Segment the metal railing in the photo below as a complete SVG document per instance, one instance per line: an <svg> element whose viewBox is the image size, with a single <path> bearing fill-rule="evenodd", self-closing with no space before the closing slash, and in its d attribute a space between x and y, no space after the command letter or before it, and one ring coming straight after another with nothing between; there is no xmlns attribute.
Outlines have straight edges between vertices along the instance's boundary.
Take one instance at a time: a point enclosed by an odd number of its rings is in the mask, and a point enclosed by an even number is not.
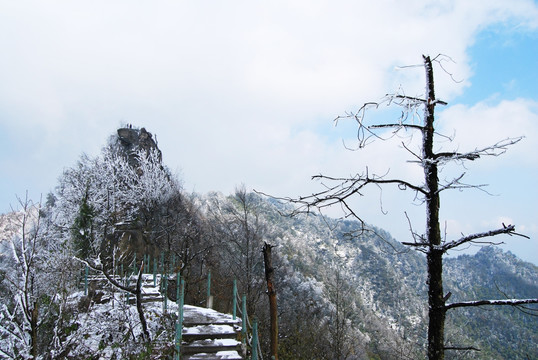
<svg viewBox="0 0 538 360"><path fill-rule="evenodd" d="M246 358L248 346L251 349L250 360L263 360L261 346L258 337L258 319L254 317L251 325L247 312L246 299L246 295L243 295L240 299L237 289L237 281L234 279L233 288L233 311L232 315L234 320L237 318L237 310L241 316L242 322L241 338L243 351L243 356ZM250 331L251 335L250 337L248 336ZM238 306L240 302L241 306Z"/></svg>

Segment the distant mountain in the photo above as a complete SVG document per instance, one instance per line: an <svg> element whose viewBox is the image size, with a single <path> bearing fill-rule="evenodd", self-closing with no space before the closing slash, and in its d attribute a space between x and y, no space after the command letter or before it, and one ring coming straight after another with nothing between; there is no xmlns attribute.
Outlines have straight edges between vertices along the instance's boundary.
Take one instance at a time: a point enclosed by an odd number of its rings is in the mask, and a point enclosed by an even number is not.
<svg viewBox="0 0 538 360"><path fill-rule="evenodd" d="M353 221L302 215L291 217L281 216L291 210L290 206L260 196L257 211L267 230L264 240L274 245L275 280L278 296L282 359L334 359L337 352L340 359L423 359L425 352L427 310L426 283L426 262L424 256L401 245L384 230L374 227L360 233L360 224ZM537 306L532 311L506 307L463 308L448 311L445 339L451 346L476 347L482 351L457 352L448 350L446 359L474 358L481 359L538 359L538 323L536 315ZM495 247L484 247L477 254L445 259L444 270L445 293L451 292L450 301L538 297L538 267ZM1 240L17 234L18 212L0 216ZM199 207L209 209L212 198L225 202L227 197L221 194L197 196ZM210 211L205 211L205 220L209 226L216 221ZM268 326L261 314L261 336ZM263 280L263 271L255 275Z"/></svg>
<svg viewBox="0 0 538 360"><path fill-rule="evenodd" d="M526 298L536 298L538 294L538 267L530 263L523 261L514 255L493 246L486 246L473 256L463 255L456 258L447 260L445 266L445 287L452 292L451 301L461 301L485 299ZM516 359L538 359L538 331L537 306L533 307L534 311L508 307L490 307L458 309L448 313L452 329L457 329L482 349L481 358Z"/></svg>
<svg viewBox="0 0 538 360"><path fill-rule="evenodd" d="M372 231L359 233L360 224L354 221L327 219L315 216L288 218L275 218L274 214L268 216L275 220L275 225L279 230L276 252L282 257L281 272L283 277L290 274L300 283L311 283L313 293L324 294L317 300L326 302L326 309L335 309L335 296L328 296L335 287L336 274L345 284L345 293L352 310L349 317L351 322L350 331L357 331L355 339L367 342L362 350L369 354L375 353L384 358L419 358L426 339L427 300L426 291L426 262L424 256L403 246L382 229L372 227ZM538 359L538 322L536 317L516 308L487 306L479 308L454 309L448 312L445 340L453 346L481 348L480 352L472 351L465 354L468 358L493 359ZM453 293L449 301L516 298L536 298L538 294L538 267L522 260L493 246L486 246L473 256L467 255L445 259L444 290ZM290 286L279 291L280 303L289 299L286 291L295 292L299 285L282 277L281 282ZM461 358L463 352L447 351L446 358ZM286 212L285 206L273 204L275 210ZM536 315L537 306L533 306L534 311L525 311Z"/></svg>

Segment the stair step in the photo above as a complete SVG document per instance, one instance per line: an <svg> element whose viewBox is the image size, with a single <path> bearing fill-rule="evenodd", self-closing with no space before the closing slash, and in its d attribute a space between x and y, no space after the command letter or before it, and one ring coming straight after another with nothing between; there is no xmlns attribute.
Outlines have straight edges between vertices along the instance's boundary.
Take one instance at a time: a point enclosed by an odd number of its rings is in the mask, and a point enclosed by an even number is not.
<svg viewBox="0 0 538 360"><path fill-rule="evenodd" d="M187 354L182 356L182 360L225 360L223 359L232 360L244 360L237 351L221 351L216 353L203 353L187 355Z"/></svg>
<svg viewBox="0 0 538 360"><path fill-rule="evenodd" d="M241 348L241 344L239 341L232 339L205 339L203 340L196 340L192 342L183 344L182 347L182 354L189 354L212 353L217 353L223 351L239 351Z"/></svg>
<svg viewBox="0 0 538 360"><path fill-rule="evenodd" d="M197 326L184 327L182 336L185 341L201 340L206 339L236 339L238 336L238 329L234 328L234 326L228 325L195 325Z"/></svg>
<svg viewBox="0 0 538 360"><path fill-rule="evenodd" d="M205 309L192 306L188 305L184 305L184 327L203 325L237 325L241 324L241 319L237 318L234 321L232 315L227 314L223 314L211 309Z"/></svg>

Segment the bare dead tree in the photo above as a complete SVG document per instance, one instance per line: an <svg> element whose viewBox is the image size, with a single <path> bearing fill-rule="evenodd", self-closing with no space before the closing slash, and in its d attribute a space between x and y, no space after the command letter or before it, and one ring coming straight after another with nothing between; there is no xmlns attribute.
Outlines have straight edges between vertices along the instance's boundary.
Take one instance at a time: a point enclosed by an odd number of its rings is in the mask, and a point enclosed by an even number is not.
<svg viewBox="0 0 538 360"><path fill-rule="evenodd" d="M424 98L408 96L400 93L386 95L382 102L370 102L365 104L356 112L346 114L335 119L336 122L343 119L354 119L358 127L357 135L360 149L377 140L385 140L402 132L420 134L422 140L419 152L415 152L403 143L403 147L412 157L410 162L415 163L423 169L425 183L417 184L398 178L390 178L386 175L371 174L368 170L349 177L333 177L320 174L311 178L322 182L324 189L317 193L302 197L283 199L297 205L295 213L308 213L315 209L320 210L338 204L345 210L346 214L359 220L366 231L366 224L353 207L350 201L372 186L377 187L396 186L401 190L409 190L414 192L419 203L426 206L426 230L424 234L418 234L411 230L413 241L402 243L426 254L427 262L427 275L429 316L428 325L428 358L442 360L446 349L444 341L445 318L447 310L461 307L491 305L504 305L517 306L523 304L538 303L538 299L506 300L486 300L446 304L450 295L445 295L443 288L443 265L442 260L447 251L465 244L491 242L484 239L500 235L512 235L525 236L517 233L514 225L503 225L497 229L475 234L463 236L459 239L447 241L442 239L439 215L441 193L447 190L472 188L480 190L483 186L463 183L464 173L450 180L440 182L438 175L440 168L449 163L462 163L476 160L485 156L500 156L511 146L519 142L523 137L507 138L484 148L479 148L466 152L434 152L434 135L440 135L435 131L436 125L434 112L437 105L448 105L435 97L432 62L439 61L439 57L432 59L428 56L423 56L423 64L426 74L426 94ZM402 108L402 115L396 122L368 124L366 114L368 110L377 108L381 105L396 105ZM467 346L460 349L475 349ZM418 114L423 108L423 115Z"/></svg>

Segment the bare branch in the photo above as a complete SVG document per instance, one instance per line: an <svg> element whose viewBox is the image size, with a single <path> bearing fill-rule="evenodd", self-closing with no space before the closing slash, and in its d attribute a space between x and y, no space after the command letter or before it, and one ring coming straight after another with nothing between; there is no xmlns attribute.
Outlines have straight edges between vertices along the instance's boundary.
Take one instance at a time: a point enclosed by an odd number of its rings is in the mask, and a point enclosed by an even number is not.
<svg viewBox="0 0 538 360"><path fill-rule="evenodd" d="M521 237L529 238L526 236L515 232L515 225L504 225L503 223L503 228L498 229L480 233L478 233L466 236L454 241L448 242L439 247L444 252L461 245L479 239L503 234L512 235L523 236Z"/></svg>
<svg viewBox="0 0 538 360"><path fill-rule="evenodd" d="M402 140L402 147L406 150L412 155L416 158L419 160L416 162L422 163L422 157L417 154L408 148ZM409 162L411 162L410 160Z"/></svg>
<svg viewBox="0 0 538 360"><path fill-rule="evenodd" d="M460 188L461 186L468 187L472 187L472 185L460 185L456 186L457 184L461 184L460 181L465 175L465 173L462 173L460 176L454 179L448 183L443 186L439 189L438 190L439 194L442 191L449 189L455 188L456 187Z"/></svg>
<svg viewBox="0 0 538 360"><path fill-rule="evenodd" d="M414 102L419 103L427 104L429 100L403 95L395 95L394 97L398 99L400 99ZM437 104L444 105L448 105L448 103L444 101L438 100L437 99L432 103Z"/></svg>
<svg viewBox="0 0 538 360"><path fill-rule="evenodd" d="M74 257L75 260L80 262L86 265L90 268L95 271L99 271L101 273L106 277L110 284L121 290L128 292L134 295L136 295L136 289L131 288L123 285L110 276L107 271L106 272L102 266L98 266L89 262L89 261L84 260L77 257Z"/></svg>
<svg viewBox="0 0 538 360"><path fill-rule="evenodd" d="M479 158L481 156L477 153L473 152L468 153L448 152L444 152L435 154L434 155L435 160L439 159L441 163L442 162L450 160L468 160L473 161Z"/></svg>
<svg viewBox="0 0 538 360"><path fill-rule="evenodd" d="M341 188L342 192L337 195L342 196L346 193L350 193L344 196L348 197L364 187L369 184L397 184L400 189L404 190L408 188L423 194L426 195L426 191L422 187L414 185L406 181L398 179L385 179L381 176L370 177L367 172L366 176L360 175L354 178L339 178L331 177L323 175L317 175L312 177L312 179L323 179L340 182L340 185L332 189ZM341 185L347 182L353 183L349 186L343 186Z"/></svg>
<svg viewBox="0 0 538 360"><path fill-rule="evenodd" d="M480 149L476 149L472 152L466 154L472 154L488 156L499 156L505 153L510 145L514 145L521 141L525 137L523 136L513 138L507 138L500 141L490 146L485 147Z"/></svg>
<svg viewBox="0 0 538 360"><path fill-rule="evenodd" d="M528 304L534 304L538 303L538 298L529 299L516 299L494 300L483 300L453 303L445 305L445 310L456 308L465 307L474 307L487 305L504 306L516 306Z"/></svg>
<svg viewBox="0 0 538 360"><path fill-rule="evenodd" d="M372 125L368 126L369 129L388 128L410 128L420 130L424 129L423 128L422 126L411 124L401 124L403 123L398 124L394 123L396 124L380 124Z"/></svg>
<svg viewBox="0 0 538 360"><path fill-rule="evenodd" d="M445 346L444 349L447 350L467 351L481 351L481 349L473 347L474 346Z"/></svg>

